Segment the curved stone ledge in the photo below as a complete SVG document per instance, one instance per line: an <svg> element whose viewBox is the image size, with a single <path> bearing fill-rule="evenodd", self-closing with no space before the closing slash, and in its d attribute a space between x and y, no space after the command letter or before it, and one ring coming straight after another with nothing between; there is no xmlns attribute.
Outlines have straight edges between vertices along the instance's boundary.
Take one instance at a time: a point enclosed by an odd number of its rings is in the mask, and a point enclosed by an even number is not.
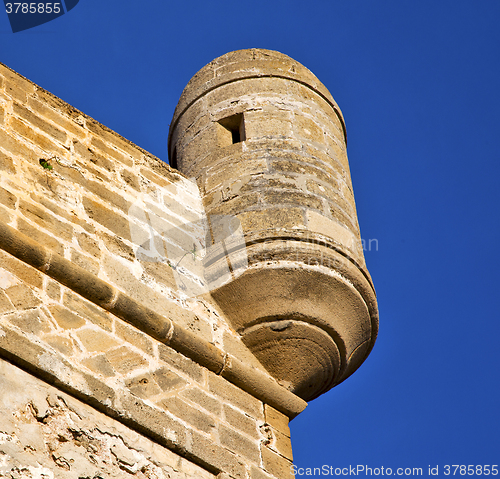
<svg viewBox="0 0 500 479"><path fill-rule="evenodd" d="M169 318L162 316L139 303L91 273L56 254L8 225L0 223L0 248L33 267L45 273L90 301L136 327L161 342L193 360L213 372L223 377L240 388L292 418L304 410L307 403L277 383L271 376L248 366L210 343L179 326Z"/></svg>

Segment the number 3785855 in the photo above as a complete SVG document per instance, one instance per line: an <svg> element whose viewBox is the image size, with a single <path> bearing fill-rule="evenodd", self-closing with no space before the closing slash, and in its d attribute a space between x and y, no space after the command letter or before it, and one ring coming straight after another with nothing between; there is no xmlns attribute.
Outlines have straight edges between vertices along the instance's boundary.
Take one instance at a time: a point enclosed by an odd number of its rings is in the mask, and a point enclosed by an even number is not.
<svg viewBox="0 0 500 479"><path fill-rule="evenodd" d="M58 2L54 3L6 3L6 11L8 14L15 13L31 14L38 13L42 14L45 13L49 14L53 13L57 14L61 12L61 3Z"/></svg>

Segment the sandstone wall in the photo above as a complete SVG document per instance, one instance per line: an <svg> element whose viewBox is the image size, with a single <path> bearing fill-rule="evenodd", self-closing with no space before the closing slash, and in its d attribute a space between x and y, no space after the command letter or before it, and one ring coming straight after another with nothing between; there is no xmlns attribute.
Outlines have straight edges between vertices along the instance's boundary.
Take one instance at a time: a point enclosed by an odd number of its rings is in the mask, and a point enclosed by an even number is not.
<svg viewBox="0 0 500 479"><path fill-rule="evenodd" d="M193 182L146 152L0 64L0 217L2 248L0 252L0 349L2 377L0 428L0 477L29 477L50 477L116 477L227 478L287 478L292 459L286 411L305 407L281 390L240 340L208 295L189 294L200 282L195 269L177 267L204 213L199 194ZM133 323L136 317L163 318L169 328L152 336ZM266 399L267 390L277 391L278 400ZM152 229L172 232L166 236L153 233ZM109 291L110 298L99 300L104 291ZM270 384L260 393L259 384ZM296 405L281 407L287 400Z"/></svg>

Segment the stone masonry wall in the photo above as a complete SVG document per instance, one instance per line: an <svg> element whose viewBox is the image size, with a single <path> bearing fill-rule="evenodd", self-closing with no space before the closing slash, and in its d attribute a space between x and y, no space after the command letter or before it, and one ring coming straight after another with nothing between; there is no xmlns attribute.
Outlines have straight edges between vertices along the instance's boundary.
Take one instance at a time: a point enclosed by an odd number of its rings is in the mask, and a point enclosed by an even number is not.
<svg viewBox="0 0 500 479"><path fill-rule="evenodd" d="M0 348L2 385L0 431L0 477L44 477L38 468L48 468L55 477L100 477L104 463L111 468L103 477L136 477L206 478L288 478L292 458L287 417L218 375L149 336L36 269L0 249ZM182 284L199 281L190 269L172 268L172 260L147 257L151 250L182 251L203 211L198 191L191 181L152 156L4 66L0 65L0 221L134 299L257 369L264 370L206 295L194 298ZM173 231L167 242L150 232L153 215ZM36 444L23 443L31 430ZM17 370L15 364L34 376ZM96 410L106 414L105 421ZM182 259L178 251L173 256Z"/></svg>
<svg viewBox="0 0 500 479"><path fill-rule="evenodd" d="M214 475L171 452L125 426L57 389L52 387L5 361L0 360L0 385L2 392L0 407L2 422L0 437L0 477L43 479L98 479L126 477L156 479L213 479Z"/></svg>
<svg viewBox="0 0 500 479"><path fill-rule="evenodd" d="M150 236L147 218L137 213L145 210L171 229L170 241L181 243L181 251L190 234L182 228L200 218L204 211L196 185L164 163L4 66L0 66L0 220L43 244L50 249L109 282L160 314L171 314L175 310L176 319L185 327L230 352L234 352L257 365L253 356L246 352L237 335L226 327L215 307L203 300L195 300L182 292L182 278L175 278L172 267L165 261L139 261L136 254L138 243L133 241L132 233L146 241ZM39 160L46 160L52 169L43 168ZM178 244L164 245L164 250L174 250Z"/></svg>

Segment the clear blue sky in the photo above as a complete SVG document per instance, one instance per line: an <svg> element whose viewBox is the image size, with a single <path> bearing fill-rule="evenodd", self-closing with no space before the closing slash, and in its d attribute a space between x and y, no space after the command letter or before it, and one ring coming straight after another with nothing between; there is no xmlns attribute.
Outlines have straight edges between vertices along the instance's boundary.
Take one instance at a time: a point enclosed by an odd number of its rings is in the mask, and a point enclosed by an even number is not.
<svg viewBox="0 0 500 479"><path fill-rule="evenodd" d="M48 24L12 35L5 12L0 11L0 61L164 160L169 122L182 89L195 72L218 55L241 48L260 47L284 52L310 68L332 93L346 117L349 158L363 239L378 239L378 250L366 251L366 259L378 293L380 312L380 335L371 356L353 377L309 405L305 412L291 423L295 460L298 467L364 465L387 468L440 466L440 477L445 464L500 464L499 254L500 102L500 0L361 0L217 2L202 1L174 2L166 0L81 0L73 10Z"/></svg>

